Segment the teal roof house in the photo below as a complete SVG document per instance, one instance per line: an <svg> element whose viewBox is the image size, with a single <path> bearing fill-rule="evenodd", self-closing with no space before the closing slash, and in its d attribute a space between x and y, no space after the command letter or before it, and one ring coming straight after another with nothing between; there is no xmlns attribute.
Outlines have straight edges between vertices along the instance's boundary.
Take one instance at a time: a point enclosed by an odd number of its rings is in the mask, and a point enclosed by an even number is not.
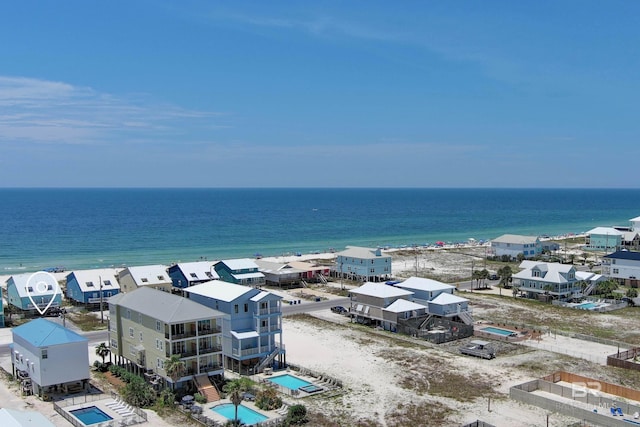
<svg viewBox="0 0 640 427"><path fill-rule="evenodd" d="M225 313L223 328L223 350L225 361L225 368L244 374L251 374L260 372L267 367L274 367L276 359L282 367L284 363L285 350L282 340L282 326L281 297L275 294L246 286L216 280L190 287L184 290L190 300L194 301Z"/></svg>
<svg viewBox="0 0 640 427"><path fill-rule="evenodd" d="M60 289L57 283L49 283L30 273L11 276L7 281L7 302L18 309L27 312L35 313L39 309L43 312L47 307L54 308L60 308L62 301L62 297ZM38 273L33 274L38 275Z"/></svg>
<svg viewBox="0 0 640 427"><path fill-rule="evenodd" d="M604 252L614 251L621 247L624 232L612 227L597 227L587 232L585 248L583 249L593 251L606 251Z"/></svg>
<svg viewBox="0 0 640 427"><path fill-rule="evenodd" d="M90 372L88 342L86 338L58 324L42 318L38 318L13 329L13 343L11 347L11 356L13 373L17 378L30 379L33 393L42 396L55 390L63 392L77 386L86 388L90 377Z"/></svg>
<svg viewBox="0 0 640 427"><path fill-rule="evenodd" d="M252 259L233 259L231 260L222 260L215 263L213 267L221 280L230 283L250 286L255 287L259 287L265 285L265 278L264 274L260 272L257 264Z"/></svg>

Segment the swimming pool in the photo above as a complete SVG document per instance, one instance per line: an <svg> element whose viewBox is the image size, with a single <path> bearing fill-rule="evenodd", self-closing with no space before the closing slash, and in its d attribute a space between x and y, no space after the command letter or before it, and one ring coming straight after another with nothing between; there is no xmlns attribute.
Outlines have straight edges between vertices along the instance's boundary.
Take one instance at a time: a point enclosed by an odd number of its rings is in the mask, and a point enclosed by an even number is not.
<svg viewBox="0 0 640 427"><path fill-rule="evenodd" d="M598 307L598 304L591 302L586 302L588 303L583 303L576 306L574 306L574 308L590 310L594 309L594 308Z"/></svg>
<svg viewBox="0 0 640 427"><path fill-rule="evenodd" d="M237 409L238 409L238 419L244 424L249 425L253 425L264 421L269 418L243 405L239 405ZM221 415L229 420L235 420L235 406L231 403L228 403L220 405L211 408L211 410Z"/></svg>
<svg viewBox="0 0 640 427"><path fill-rule="evenodd" d="M114 419L95 406L91 407L83 408L70 411L70 413L80 420L84 425L90 425Z"/></svg>
<svg viewBox="0 0 640 427"><path fill-rule="evenodd" d="M499 335L504 336L510 336L516 334L514 331L499 328L493 327L484 327L486 328L482 328L482 331Z"/></svg>
<svg viewBox="0 0 640 427"><path fill-rule="evenodd" d="M283 374L285 375L280 375L269 379L269 381L282 386L288 388L292 390L296 390L303 387L308 387L314 385L307 381L301 379L295 376L288 374Z"/></svg>

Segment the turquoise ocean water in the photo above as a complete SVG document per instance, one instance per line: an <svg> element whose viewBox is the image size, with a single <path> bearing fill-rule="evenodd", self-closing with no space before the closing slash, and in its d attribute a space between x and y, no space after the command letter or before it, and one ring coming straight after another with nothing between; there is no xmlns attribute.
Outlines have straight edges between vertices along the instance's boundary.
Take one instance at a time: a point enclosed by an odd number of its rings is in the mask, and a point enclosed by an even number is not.
<svg viewBox="0 0 640 427"><path fill-rule="evenodd" d="M488 240L505 233L548 235L583 232L600 225L628 225L628 219L640 216L640 189L295 189L0 189L0 274L10 274L56 266L74 269L212 259L251 257L258 253L267 256L343 249L346 245L379 246L396 246L431 243L438 241L463 242L470 238Z"/></svg>

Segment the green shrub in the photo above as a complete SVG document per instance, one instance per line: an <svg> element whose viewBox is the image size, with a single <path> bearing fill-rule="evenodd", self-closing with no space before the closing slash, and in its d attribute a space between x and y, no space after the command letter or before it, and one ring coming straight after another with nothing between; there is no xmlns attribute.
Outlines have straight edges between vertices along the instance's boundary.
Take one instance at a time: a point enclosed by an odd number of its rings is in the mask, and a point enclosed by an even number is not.
<svg viewBox="0 0 640 427"><path fill-rule="evenodd" d="M206 397L199 393L195 393L194 396L194 400L198 403L203 404L207 403L207 401Z"/></svg>
<svg viewBox="0 0 640 427"><path fill-rule="evenodd" d="M300 425L304 424L308 421L306 416L307 412L305 405L294 405L289 408L286 419L285 421L286 425Z"/></svg>
<svg viewBox="0 0 640 427"><path fill-rule="evenodd" d="M278 395L275 389L271 388L266 388L259 391L256 395L255 405L260 409L265 410L274 410L282 406L282 399Z"/></svg>

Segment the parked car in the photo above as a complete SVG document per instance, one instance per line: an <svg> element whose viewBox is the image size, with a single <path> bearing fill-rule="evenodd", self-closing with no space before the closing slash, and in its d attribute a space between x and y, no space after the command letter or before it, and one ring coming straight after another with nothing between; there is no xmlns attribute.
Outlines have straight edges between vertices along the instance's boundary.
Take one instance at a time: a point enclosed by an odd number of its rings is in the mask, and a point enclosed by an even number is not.
<svg viewBox="0 0 640 427"><path fill-rule="evenodd" d="M331 311L335 313L341 314L345 314L349 311L347 309L341 306L333 306L335 307L331 307Z"/></svg>
<svg viewBox="0 0 640 427"><path fill-rule="evenodd" d="M497 274L493 273L491 274L490 274L488 278L490 279L488 280L498 280L499 278L499 276Z"/></svg>

